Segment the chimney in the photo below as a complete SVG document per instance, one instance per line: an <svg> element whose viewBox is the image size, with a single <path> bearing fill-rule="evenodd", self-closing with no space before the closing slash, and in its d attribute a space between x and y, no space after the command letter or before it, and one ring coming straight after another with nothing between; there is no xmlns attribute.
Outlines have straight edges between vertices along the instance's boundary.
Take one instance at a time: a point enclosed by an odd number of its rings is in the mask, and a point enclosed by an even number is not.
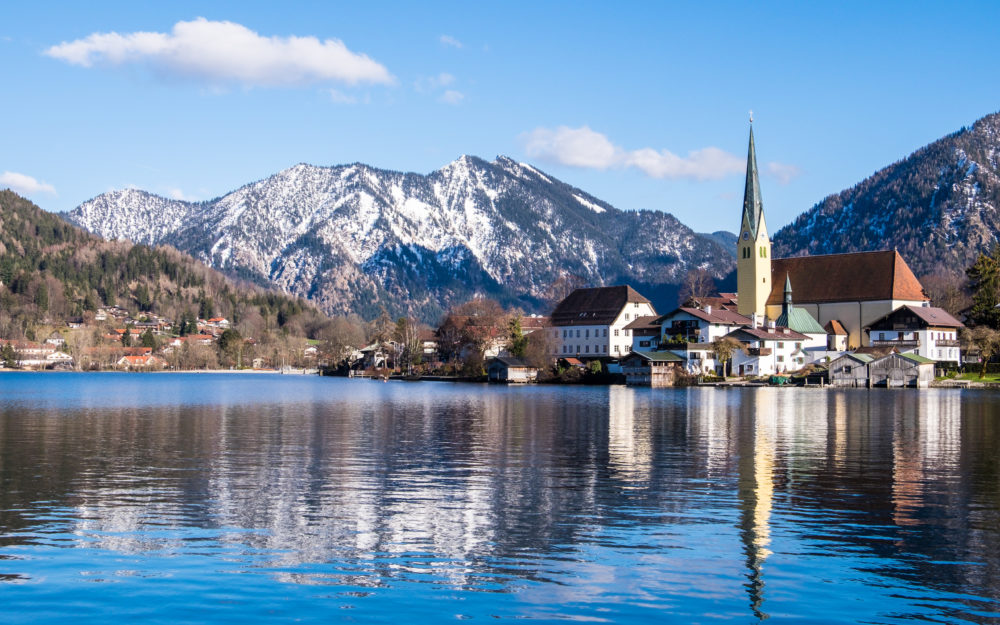
<svg viewBox="0 0 1000 625"><path fill-rule="evenodd" d="M756 312L752 312L754 313L751 313L751 328L755 329L759 326L758 316Z"/></svg>
<svg viewBox="0 0 1000 625"><path fill-rule="evenodd" d="M705 307L705 313L709 315L713 314L712 313L712 307L713 306L709 305Z"/></svg>
<svg viewBox="0 0 1000 625"><path fill-rule="evenodd" d="M776 327L776 322L770 319L767 323L767 328L773 331Z"/></svg>

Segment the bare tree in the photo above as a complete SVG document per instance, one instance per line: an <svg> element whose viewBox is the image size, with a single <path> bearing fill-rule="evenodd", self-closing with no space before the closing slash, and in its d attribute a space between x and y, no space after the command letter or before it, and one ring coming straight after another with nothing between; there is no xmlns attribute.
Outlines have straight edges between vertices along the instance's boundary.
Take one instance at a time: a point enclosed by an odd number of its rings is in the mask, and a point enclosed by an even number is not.
<svg viewBox="0 0 1000 625"><path fill-rule="evenodd" d="M985 377L986 373L987 365L990 359L1000 351L1000 331L995 330L987 326L978 326L971 329L963 329L960 334L960 339L965 350L974 349L978 350L981 366L979 376L981 378Z"/></svg>
<svg viewBox="0 0 1000 625"><path fill-rule="evenodd" d="M713 295L716 291L716 284L714 279L710 273L706 270L701 268L696 268L688 271L686 274L678 295L679 305L683 305L687 301L692 298L701 298Z"/></svg>

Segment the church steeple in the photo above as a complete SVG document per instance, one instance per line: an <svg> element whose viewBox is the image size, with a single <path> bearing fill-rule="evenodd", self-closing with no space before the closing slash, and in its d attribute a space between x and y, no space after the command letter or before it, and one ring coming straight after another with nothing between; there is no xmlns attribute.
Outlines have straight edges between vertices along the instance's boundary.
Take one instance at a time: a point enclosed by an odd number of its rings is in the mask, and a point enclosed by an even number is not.
<svg viewBox="0 0 1000 625"><path fill-rule="evenodd" d="M782 315L786 317L790 314L793 307L792 298L792 290L789 276L786 272L786 281L784 289L784 300L782 308Z"/></svg>
<svg viewBox="0 0 1000 625"><path fill-rule="evenodd" d="M751 123L749 139L744 198L739 237L737 244L738 250L737 276L738 288L738 309L740 314L747 316L755 314L762 317L766 315L766 303L771 290L770 244L764 218L756 156L751 114Z"/></svg>
<svg viewBox="0 0 1000 625"><path fill-rule="evenodd" d="M749 230L751 238L756 238L758 229L763 222L763 207L759 183L759 177L756 159L753 131L751 122L747 162L745 188L743 204L743 225Z"/></svg>

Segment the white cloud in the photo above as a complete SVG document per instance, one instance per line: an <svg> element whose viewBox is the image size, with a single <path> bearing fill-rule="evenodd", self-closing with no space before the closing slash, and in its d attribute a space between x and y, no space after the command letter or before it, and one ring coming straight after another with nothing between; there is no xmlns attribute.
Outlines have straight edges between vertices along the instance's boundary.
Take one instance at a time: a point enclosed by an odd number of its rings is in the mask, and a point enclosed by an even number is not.
<svg viewBox="0 0 1000 625"><path fill-rule="evenodd" d="M607 169L621 164L624 158L624 152L610 142L606 136L592 130L586 126L576 129L561 126L554 130L538 128L522 136L527 154L531 157L554 163L584 168Z"/></svg>
<svg viewBox="0 0 1000 625"><path fill-rule="evenodd" d="M37 180L30 176L20 173L5 171L0 176L0 188L8 188L22 195L33 195L39 193L44 193L52 195L57 195L55 188L51 185Z"/></svg>
<svg viewBox="0 0 1000 625"><path fill-rule="evenodd" d="M527 156L558 164L582 168L601 169L632 167L651 177L677 179L681 178L701 180L718 179L745 170L745 159L713 147L704 148L690 152L685 158L666 150L643 148L630 151L614 144L608 137L585 126L578 128L561 126L556 129L538 128L521 136Z"/></svg>
<svg viewBox="0 0 1000 625"><path fill-rule="evenodd" d="M463 43L452 36L446 35L441 35L439 40L443 45L448 46L454 47L460 49L464 47Z"/></svg>
<svg viewBox="0 0 1000 625"><path fill-rule="evenodd" d="M430 91L434 91L448 86L453 84L456 80L454 76L445 72L443 72L435 76L425 77L419 77L414 84L416 91L422 93Z"/></svg>
<svg viewBox="0 0 1000 625"><path fill-rule="evenodd" d="M463 93L455 90L446 90L439 99L443 102L449 104L456 105L461 104L465 97Z"/></svg>
<svg viewBox="0 0 1000 625"><path fill-rule="evenodd" d="M265 37L237 23L198 18L193 21L177 22L171 32L95 33L85 38L59 44L44 50L46 55L79 66L142 64L157 72L203 81L213 84L238 83L250 86L291 86L318 82L367 83L391 84L394 79L385 67L366 55L353 52L339 39L320 40L313 36Z"/></svg>
<svg viewBox="0 0 1000 625"><path fill-rule="evenodd" d="M798 166L789 164L784 164L776 162L769 162L767 165L767 172L778 180L779 184L785 185L790 183L793 179L801 175L802 171Z"/></svg>

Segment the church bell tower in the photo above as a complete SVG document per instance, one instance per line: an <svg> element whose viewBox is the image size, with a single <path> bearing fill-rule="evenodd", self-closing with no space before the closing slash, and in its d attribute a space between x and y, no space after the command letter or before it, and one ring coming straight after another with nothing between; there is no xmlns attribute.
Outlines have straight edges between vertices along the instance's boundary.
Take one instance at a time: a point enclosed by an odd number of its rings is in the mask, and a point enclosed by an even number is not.
<svg viewBox="0 0 1000 625"><path fill-rule="evenodd" d="M751 114L751 121L742 217L737 244L737 260L738 312L746 317L756 313L760 319L764 318L766 311L766 303L771 291L771 246L765 225L756 158Z"/></svg>

